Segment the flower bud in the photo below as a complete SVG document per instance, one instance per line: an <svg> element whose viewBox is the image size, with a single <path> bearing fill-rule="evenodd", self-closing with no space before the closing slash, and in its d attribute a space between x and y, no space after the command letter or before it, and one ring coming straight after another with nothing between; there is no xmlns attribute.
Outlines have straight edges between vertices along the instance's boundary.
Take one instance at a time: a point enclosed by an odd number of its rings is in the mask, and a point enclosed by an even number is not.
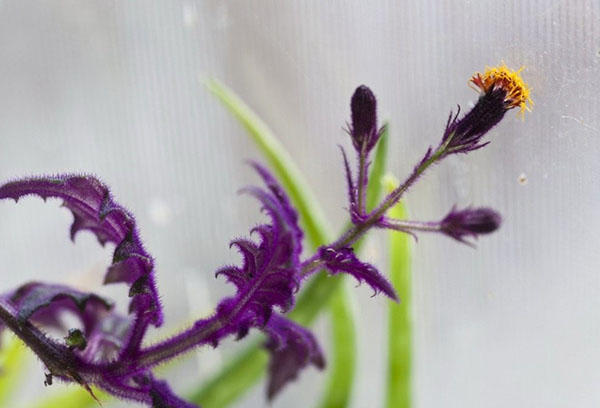
<svg viewBox="0 0 600 408"><path fill-rule="evenodd" d="M458 211L453 208L450 212L440 223L440 231L445 234L463 243L467 243L465 238L470 236L476 238L481 234L488 234L493 232L499 228L501 223L501 217L499 213L489 208L468 208Z"/></svg>
<svg viewBox="0 0 600 408"><path fill-rule="evenodd" d="M355 91L351 99L351 112L352 122L349 132L356 150L360 152L364 148L368 152L374 147L378 140L380 135L377 128L377 103L376 98L372 91L365 85L361 85Z"/></svg>

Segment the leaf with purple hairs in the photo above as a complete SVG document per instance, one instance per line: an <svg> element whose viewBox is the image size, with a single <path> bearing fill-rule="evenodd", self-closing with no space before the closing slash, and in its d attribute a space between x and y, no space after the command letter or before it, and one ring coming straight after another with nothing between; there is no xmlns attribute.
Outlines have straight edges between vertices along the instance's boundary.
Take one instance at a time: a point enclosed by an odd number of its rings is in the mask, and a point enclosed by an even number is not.
<svg viewBox="0 0 600 408"><path fill-rule="evenodd" d="M0 297L10 302L14 307L14 316L20 326L29 321L42 328L56 328L62 330L68 330L68 335L65 339L68 346L79 351L83 360L90 363L99 362L107 362L115 360L124 344L131 327L131 319L114 312L112 302L93 293L88 293L63 285L38 282L30 282ZM63 312L71 312L80 320L83 331L78 328L65 327L61 319ZM4 327L0 322L0 331Z"/></svg>
<svg viewBox="0 0 600 408"><path fill-rule="evenodd" d="M352 248L345 247L340 249L336 249L331 247L319 247L319 258L325 262L325 266L333 275L341 272L350 274L356 278L361 284L364 280L374 291L374 295L381 292L397 302L398 300L395 290L385 277L379 273L375 267L367 263L360 261L356 256Z"/></svg>
<svg viewBox="0 0 600 408"><path fill-rule="evenodd" d="M273 314L264 330L269 336L266 346L271 355L269 367L269 379L267 393L269 400L272 400L285 385L297 377L298 373L311 363L321 370L325 367L325 360L321 348L312 333L303 327L289 320L278 314Z"/></svg>
<svg viewBox="0 0 600 408"><path fill-rule="evenodd" d="M245 238L232 241L231 246L235 246L242 255L243 261L241 266L227 266L217 271L216 276L223 275L237 287L237 295L221 302L217 310L217 315L224 316L236 315L232 322L239 334L243 335L250 327L262 327L267 323L271 315L273 307L277 306L283 311L287 311L293 304L293 294L298 290L302 232L297 224L298 218L297 214L290 204L287 195L268 171L257 163L252 164L268 187L269 192L252 186L243 190L258 199L262 204L262 208L270 218L271 223L257 226L252 231L259 235L259 243Z"/></svg>
<svg viewBox="0 0 600 408"><path fill-rule="evenodd" d="M113 303L93 293L87 293L62 285L37 282L31 282L20 287L13 292L5 296L16 308L18 322L22 324L30 320L46 326L60 326L59 317L62 311L70 311L80 318L86 333L90 333L99 320L111 311Z"/></svg>
<svg viewBox="0 0 600 408"><path fill-rule="evenodd" d="M107 271L104 283L125 282L130 285L130 311L136 313L136 320L129 341L128 349L132 352L138 349L148 324L151 323L157 327L161 325L163 317L154 275L154 261L141 243L133 215L114 200L108 188L93 176L85 175L61 175L52 177L35 177L10 182L0 186L0 199L12 198L16 201L25 195L37 195L43 198L59 198L63 200L63 205L73 213L74 219L71 228L71 240L81 229L93 232L101 244L108 242L116 244L112 264Z"/></svg>
<svg viewBox="0 0 600 408"><path fill-rule="evenodd" d="M85 349L87 345L87 339L96 328L101 320L112 311L113 303L95 294L82 292L64 285L50 284L38 282L30 282L9 293L0 296L9 301L14 307L14 316L19 326L23 326L26 322L31 321L39 325L49 328L57 328L66 330L60 319L63 312L69 311L79 318L83 327L83 331L77 328L69 328L69 334L65 338L67 346L81 350ZM0 323L0 332L4 326Z"/></svg>

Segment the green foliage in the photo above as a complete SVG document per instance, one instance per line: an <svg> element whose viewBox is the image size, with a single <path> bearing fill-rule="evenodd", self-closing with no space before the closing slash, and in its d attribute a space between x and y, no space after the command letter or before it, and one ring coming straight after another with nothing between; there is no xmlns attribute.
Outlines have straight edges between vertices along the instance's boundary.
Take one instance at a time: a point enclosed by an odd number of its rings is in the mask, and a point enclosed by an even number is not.
<svg viewBox="0 0 600 408"><path fill-rule="evenodd" d="M402 301L398 304L389 302L388 329L388 361L386 405L389 408L411 408L411 372L412 362L411 358L412 346L412 294L411 251L412 237L408 234L395 231L389 231L390 280ZM405 219L408 214L402 201L390 210L389 215L396 219Z"/></svg>
<svg viewBox="0 0 600 408"><path fill-rule="evenodd" d="M0 339L0 407L9 406L15 392L18 388L17 385L21 379L23 373L29 360L26 347L15 337L5 332Z"/></svg>

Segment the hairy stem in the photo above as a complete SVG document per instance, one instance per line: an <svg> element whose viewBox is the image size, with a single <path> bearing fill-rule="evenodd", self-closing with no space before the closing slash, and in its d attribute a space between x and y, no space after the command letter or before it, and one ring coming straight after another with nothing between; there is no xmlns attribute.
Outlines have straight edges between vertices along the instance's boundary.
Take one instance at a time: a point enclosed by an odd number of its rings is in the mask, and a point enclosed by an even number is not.
<svg viewBox="0 0 600 408"><path fill-rule="evenodd" d="M365 209L367 180L367 162L366 143L363 143L363 146L358 156L359 160L359 168L357 184L358 206L358 211L361 216L365 213Z"/></svg>
<svg viewBox="0 0 600 408"><path fill-rule="evenodd" d="M44 333L27 321L21 324L16 317L17 313L13 306L5 299L0 298L0 320L32 350L43 362L50 372L50 374L71 378L83 384L83 380L74 369L76 359L73 353L65 346L59 345L47 338Z"/></svg>
<svg viewBox="0 0 600 408"><path fill-rule="evenodd" d="M407 221L392 219L386 219L381 225L388 229L391 229L404 232L414 231L431 232L437 232L441 230L441 224L438 222L427 222L411 221Z"/></svg>

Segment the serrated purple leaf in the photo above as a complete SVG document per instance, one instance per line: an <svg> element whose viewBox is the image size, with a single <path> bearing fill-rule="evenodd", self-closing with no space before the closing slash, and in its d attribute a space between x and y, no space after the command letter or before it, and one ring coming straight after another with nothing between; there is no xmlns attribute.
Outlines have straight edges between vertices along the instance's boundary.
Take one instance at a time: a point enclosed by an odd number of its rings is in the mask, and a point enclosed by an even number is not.
<svg viewBox="0 0 600 408"><path fill-rule="evenodd" d="M59 315L66 310L73 312L82 322L86 335L90 333L98 322L109 313L113 306L112 302L92 293L87 293L62 285L37 282L32 282L22 286L4 297L14 305L17 311L16 317L19 323L23 324L30 319L40 324L53 327L60 326Z"/></svg>
<svg viewBox="0 0 600 408"><path fill-rule="evenodd" d="M134 353L138 349L147 327L150 323L158 327L162 324L163 315L154 276L154 260L144 248L137 231L135 220L132 214L114 200L108 188L93 176L85 175L60 175L52 177L34 177L10 182L0 186L0 199L12 198L16 201L25 195L37 195L43 198L58 198L63 200L63 205L73 213L74 220L70 230L72 239L80 230L88 230L95 234L101 245L110 242L116 245L112 264L107 271L104 283L125 282L131 286L130 294L132 298L130 304L130 311L136 313L136 319L132 329L126 352Z"/></svg>
<svg viewBox="0 0 600 408"><path fill-rule="evenodd" d="M365 282L374 290L375 294L381 292L397 302L398 298L394 289L385 277L379 273L375 267L367 263L360 261L356 256L352 248L345 247L340 249L336 249L331 247L319 247L319 258L325 262L326 267L332 274L343 273L348 273L357 279L360 283Z"/></svg>
<svg viewBox="0 0 600 408"><path fill-rule="evenodd" d="M268 192L252 186L242 190L252 195L261 202L263 211L269 216L271 223L260 225L252 230L260 237L257 243L247 239L237 239L231 242L231 246L236 247L242 256L242 266L226 266L216 272L216 276L222 275L237 287L237 296L222 301L217 310L217 315L222 316L232 313L237 313L232 332L244 333L251 326L262 327L267 323L275 306L286 312L293 304L293 294L298 290L302 232L297 224L298 218L296 211L291 206L287 196L271 174L263 167L256 163L252 164L268 187ZM240 310L239 305L243 300L243 305Z"/></svg>
<svg viewBox="0 0 600 408"><path fill-rule="evenodd" d="M325 360L322 351L315 338L310 331L278 314L273 314L264 330L269 336L266 346L272 356L269 365L269 376L267 392L268 399L272 400L282 389L287 383L295 379L301 370L312 364L322 370L325 366Z"/></svg>

